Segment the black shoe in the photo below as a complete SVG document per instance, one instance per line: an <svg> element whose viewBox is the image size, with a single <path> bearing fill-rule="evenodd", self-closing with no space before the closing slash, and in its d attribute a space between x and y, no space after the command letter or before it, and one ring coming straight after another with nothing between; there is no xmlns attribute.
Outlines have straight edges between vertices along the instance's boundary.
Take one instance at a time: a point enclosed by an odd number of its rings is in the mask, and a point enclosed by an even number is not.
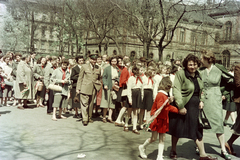
<svg viewBox="0 0 240 160"><path fill-rule="evenodd" d="M87 126L88 124L88 122L86 121L84 121L82 122L84 126Z"/></svg>

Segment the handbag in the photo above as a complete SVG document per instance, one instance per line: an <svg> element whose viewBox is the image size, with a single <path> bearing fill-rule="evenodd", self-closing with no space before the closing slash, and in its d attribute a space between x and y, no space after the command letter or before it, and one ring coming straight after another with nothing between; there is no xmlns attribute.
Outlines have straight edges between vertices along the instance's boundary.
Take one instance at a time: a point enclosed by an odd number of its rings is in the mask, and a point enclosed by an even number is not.
<svg viewBox="0 0 240 160"><path fill-rule="evenodd" d="M48 87L48 89L55 91L61 92L62 91L62 87L60 85L50 84Z"/></svg>
<svg viewBox="0 0 240 160"><path fill-rule="evenodd" d="M203 110L202 108L200 111L200 117L199 115L200 119L199 121L200 123L200 127L204 129L211 129L211 126L208 119L207 118L204 111Z"/></svg>
<svg viewBox="0 0 240 160"><path fill-rule="evenodd" d="M114 90L110 92L112 99L112 100L116 100L117 99L117 95L115 91Z"/></svg>
<svg viewBox="0 0 240 160"><path fill-rule="evenodd" d="M121 95L122 97L127 96L127 89L123 89Z"/></svg>

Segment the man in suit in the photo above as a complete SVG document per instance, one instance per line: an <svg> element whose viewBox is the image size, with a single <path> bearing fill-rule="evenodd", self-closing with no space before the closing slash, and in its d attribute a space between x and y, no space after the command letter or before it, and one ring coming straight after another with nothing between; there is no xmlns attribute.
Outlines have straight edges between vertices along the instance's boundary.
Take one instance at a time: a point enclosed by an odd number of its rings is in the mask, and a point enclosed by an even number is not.
<svg viewBox="0 0 240 160"><path fill-rule="evenodd" d="M70 78L72 81L72 87L71 94L73 98L72 99L72 106L75 110L75 113L74 118L79 118L78 112L78 108L80 108L80 106L81 106L79 102L74 102L74 98L76 94L76 88L79 75L82 64L83 66L84 60L84 59L82 55L78 56L75 59L77 63L77 65L76 66L72 68L72 70ZM79 94L77 95L78 99L80 99L80 95Z"/></svg>
<svg viewBox="0 0 240 160"><path fill-rule="evenodd" d="M77 83L76 92L76 94L80 94L80 98L81 110L83 121L83 125L86 126L88 125L88 122L93 122L92 118L93 106L94 100L98 91L100 90L101 86L100 78L101 76L101 70L96 64L96 60L98 56L97 54L90 54L89 59L90 62L91 63L82 65L79 75Z"/></svg>
<svg viewBox="0 0 240 160"><path fill-rule="evenodd" d="M56 69L57 65L57 58L56 56L52 56L51 58L51 62L47 64L45 68L44 79L44 84L46 87L46 93L48 93L49 97L47 101L47 114L52 114L53 110L52 104L53 104L54 97L53 92L52 90L48 89L48 87L50 83L50 79L54 70Z"/></svg>
<svg viewBox="0 0 240 160"><path fill-rule="evenodd" d="M30 67L33 68L36 63L37 65L36 61L37 62L35 58L36 57L36 53L35 52L31 52L30 54L31 56L30 63Z"/></svg>
<svg viewBox="0 0 240 160"><path fill-rule="evenodd" d="M234 102L236 103L237 111L237 116L236 121L232 128L233 128L233 132L234 131L232 135L229 140L225 143L225 146L229 153L229 154L236 155L236 152L234 152L232 145L236 139L240 136L240 64L239 64L235 66L234 73L235 86L234 95Z"/></svg>

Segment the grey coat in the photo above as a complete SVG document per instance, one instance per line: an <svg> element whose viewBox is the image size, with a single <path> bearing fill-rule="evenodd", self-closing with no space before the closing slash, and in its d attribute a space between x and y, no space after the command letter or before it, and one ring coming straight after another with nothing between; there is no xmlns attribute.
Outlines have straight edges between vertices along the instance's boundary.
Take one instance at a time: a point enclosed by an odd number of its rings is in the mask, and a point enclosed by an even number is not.
<svg viewBox="0 0 240 160"><path fill-rule="evenodd" d="M17 86L15 87L19 88L20 92L24 89L24 87L23 83L26 83L28 88L29 88L29 90L27 94L23 95L20 93L16 93L16 98L19 99L33 99L33 72L31 68L25 61L21 61L21 63L20 61L17 67L17 71L16 82Z"/></svg>
<svg viewBox="0 0 240 160"><path fill-rule="evenodd" d="M60 92L54 91L54 95L57 94L61 94L67 96L68 94L69 85L71 84L70 75L70 73L68 69L66 71L66 78L64 79L68 79L68 83L65 83L64 86L62 82L63 72L61 67L60 67L54 70L52 75L50 79L51 81L51 83L59 85L61 85L63 89L62 88L62 92Z"/></svg>
<svg viewBox="0 0 240 160"><path fill-rule="evenodd" d="M220 88L221 79L230 79L230 78L214 65L213 66L210 72L209 71L209 75L207 74L207 70L205 69L201 71L202 79L204 85L203 92L203 97L204 107L203 109L209 121L212 128L212 129L207 130L207 131L215 133L220 133L218 134L224 133L223 121L222 102L222 94Z"/></svg>

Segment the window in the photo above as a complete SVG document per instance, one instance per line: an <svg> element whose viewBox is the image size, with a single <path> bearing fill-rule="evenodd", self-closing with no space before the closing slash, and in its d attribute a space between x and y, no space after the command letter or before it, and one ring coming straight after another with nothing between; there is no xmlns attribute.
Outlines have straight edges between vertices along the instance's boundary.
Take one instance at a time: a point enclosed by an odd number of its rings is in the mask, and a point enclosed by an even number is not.
<svg viewBox="0 0 240 160"><path fill-rule="evenodd" d="M196 44L197 40L196 35L196 31L192 31L191 34L191 42L192 44Z"/></svg>
<svg viewBox="0 0 240 160"><path fill-rule="evenodd" d="M225 23L225 39L226 41L231 40L232 30L232 23L229 21Z"/></svg>
<svg viewBox="0 0 240 160"><path fill-rule="evenodd" d="M46 31L47 27L46 26L42 26L42 36L44 39L46 35Z"/></svg>
<svg viewBox="0 0 240 160"><path fill-rule="evenodd" d="M202 34L201 39L201 43L202 45L206 45L207 43L207 36L208 36L206 31L205 30Z"/></svg>
<svg viewBox="0 0 240 160"><path fill-rule="evenodd" d="M45 49L45 42L41 42L41 49Z"/></svg>
<svg viewBox="0 0 240 160"><path fill-rule="evenodd" d="M185 30L186 29L182 28L180 30L180 42L184 42L185 40Z"/></svg>
<svg viewBox="0 0 240 160"><path fill-rule="evenodd" d="M53 27L50 27L50 31L49 29L50 34L49 37L52 38L53 38Z"/></svg>
<svg viewBox="0 0 240 160"><path fill-rule="evenodd" d="M46 22L47 18L47 16L45 15L42 16L42 21L45 22Z"/></svg>
<svg viewBox="0 0 240 160"><path fill-rule="evenodd" d="M228 50L224 50L222 53L222 65L226 67L227 68L231 67L230 66L230 52Z"/></svg>

